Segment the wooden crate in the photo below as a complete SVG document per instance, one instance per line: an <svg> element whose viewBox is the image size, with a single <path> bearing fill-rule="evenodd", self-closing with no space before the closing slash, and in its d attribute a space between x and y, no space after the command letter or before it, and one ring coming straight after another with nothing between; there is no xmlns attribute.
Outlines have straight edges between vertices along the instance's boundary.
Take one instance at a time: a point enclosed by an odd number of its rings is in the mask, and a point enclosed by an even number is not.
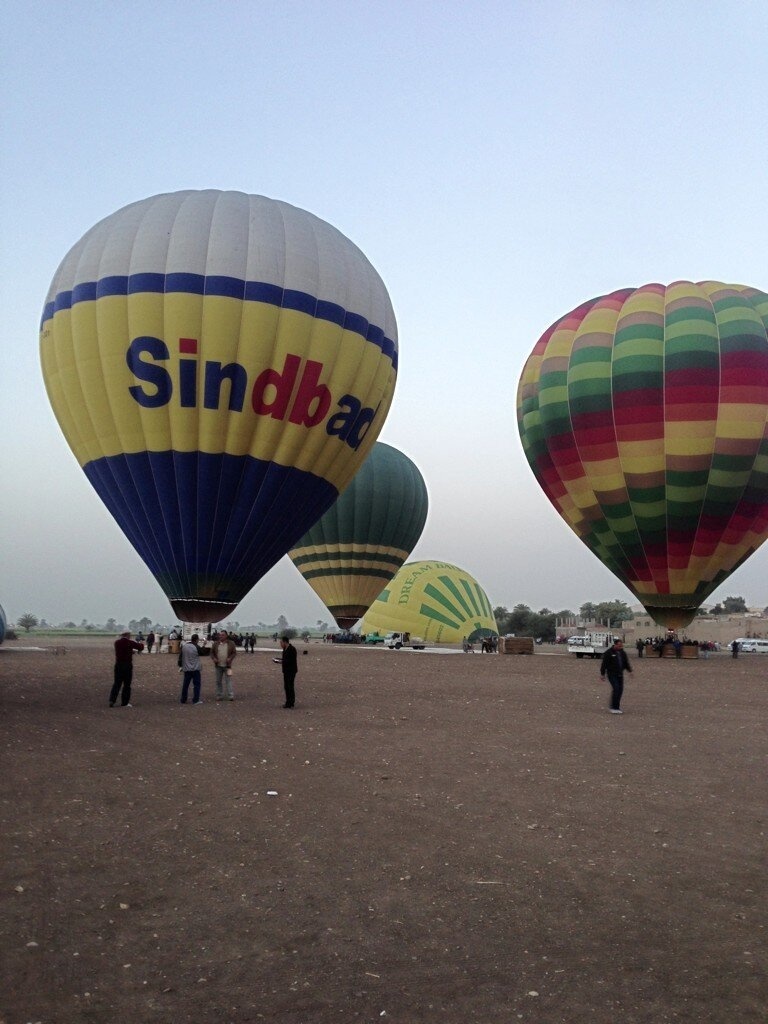
<svg viewBox="0 0 768 1024"><path fill-rule="evenodd" d="M498 648L499 653L504 654L534 654L535 649L534 637L515 637L513 638L500 638Z"/></svg>

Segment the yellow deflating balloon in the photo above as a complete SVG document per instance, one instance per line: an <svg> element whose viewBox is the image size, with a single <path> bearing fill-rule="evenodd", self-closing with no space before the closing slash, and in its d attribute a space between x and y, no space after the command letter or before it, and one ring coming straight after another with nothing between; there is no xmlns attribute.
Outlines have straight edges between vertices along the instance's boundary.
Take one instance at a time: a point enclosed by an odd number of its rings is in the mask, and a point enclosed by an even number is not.
<svg viewBox="0 0 768 1024"><path fill-rule="evenodd" d="M306 211L260 196L210 190L163 194L130 205L97 224L68 253L54 277L41 319L40 350L45 383L58 423L89 480L166 593L179 617L187 621L216 621L228 615L247 592L336 500L367 456L385 420L394 393L398 350L394 313L383 282L361 251L337 230Z"/></svg>
<svg viewBox="0 0 768 1024"><path fill-rule="evenodd" d="M475 639L482 636L495 635L498 631L491 604L484 590L471 575L456 566L438 561L419 561L405 564L369 609L363 620L361 633L408 632L429 642L460 643L464 638Z"/></svg>

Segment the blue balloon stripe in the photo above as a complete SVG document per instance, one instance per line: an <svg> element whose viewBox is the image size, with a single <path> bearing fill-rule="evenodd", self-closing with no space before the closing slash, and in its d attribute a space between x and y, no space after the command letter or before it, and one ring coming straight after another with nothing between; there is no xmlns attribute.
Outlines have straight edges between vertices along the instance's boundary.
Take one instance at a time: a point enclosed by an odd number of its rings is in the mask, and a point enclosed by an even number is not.
<svg viewBox="0 0 768 1024"><path fill-rule="evenodd" d="M339 496L334 486L313 474L244 456L171 452L126 454L92 461L84 467L86 476L171 601L197 597L237 603L283 555L292 542L301 537ZM273 514L278 501L282 515ZM221 495L234 495L225 503Z"/></svg>
<svg viewBox="0 0 768 1024"><path fill-rule="evenodd" d="M307 293L262 282L245 281L241 279L219 275L206 276L186 273L142 273L128 276L113 275L94 282L78 283L73 290L59 292L53 301L46 302L41 319L41 329L58 311L70 309L79 303L109 296L126 296L145 292L166 294L181 293L235 298L239 300L261 302L304 313L319 319L336 324L347 330L358 334L377 347L389 358L397 370L397 349L394 341L386 337L382 328L370 323L364 316L345 310L337 304L316 298Z"/></svg>

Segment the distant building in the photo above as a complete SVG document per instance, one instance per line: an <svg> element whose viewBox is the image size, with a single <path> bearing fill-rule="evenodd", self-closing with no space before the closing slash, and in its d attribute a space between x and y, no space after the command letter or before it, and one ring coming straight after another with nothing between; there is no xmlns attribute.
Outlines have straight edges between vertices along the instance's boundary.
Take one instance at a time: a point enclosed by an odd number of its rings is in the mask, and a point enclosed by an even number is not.
<svg viewBox="0 0 768 1024"><path fill-rule="evenodd" d="M680 636L694 641L727 644L737 637L768 638L768 618L760 612L749 612L736 614L712 616L708 615L698 615L690 625L679 631ZM632 619L621 624L627 641L631 643L641 638L665 635L666 629L646 613L636 613Z"/></svg>

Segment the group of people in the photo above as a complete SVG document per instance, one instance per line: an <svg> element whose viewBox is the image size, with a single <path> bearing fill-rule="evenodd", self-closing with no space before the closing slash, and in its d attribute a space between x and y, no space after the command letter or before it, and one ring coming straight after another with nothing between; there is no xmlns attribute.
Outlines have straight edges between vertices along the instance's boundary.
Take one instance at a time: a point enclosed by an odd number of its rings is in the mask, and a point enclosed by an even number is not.
<svg viewBox="0 0 768 1024"><path fill-rule="evenodd" d="M164 634L155 634L154 630L147 633L146 641L141 631L136 634L136 642L142 643L146 643L146 649L149 654L153 653L153 650L156 646L156 652L160 654L165 636ZM169 642L175 638L173 632L169 636Z"/></svg>
<svg viewBox="0 0 768 1024"><path fill-rule="evenodd" d="M219 630L209 647L195 632L188 641L181 642L177 664L182 674L180 704L188 703L190 686L192 690L192 705L202 704L202 656L211 656L215 671L215 696L217 701L235 699L232 681L232 664L237 654L235 639L225 630ZM109 706L113 708L119 699L122 707L131 707L131 690L133 671L133 655L144 650L144 641L132 639L130 631L125 631L115 642L115 659L113 684L109 698ZM285 696L284 708L293 708L295 704L295 679L298 667L296 650L286 636L279 640L283 656L272 659L282 667Z"/></svg>
<svg viewBox="0 0 768 1024"><path fill-rule="evenodd" d="M665 637L645 638L638 638L635 644L639 658L643 657L645 652L649 647L656 655L662 655L665 645L671 646L674 650L676 658L681 658L683 643L677 636L672 637L666 636Z"/></svg>

